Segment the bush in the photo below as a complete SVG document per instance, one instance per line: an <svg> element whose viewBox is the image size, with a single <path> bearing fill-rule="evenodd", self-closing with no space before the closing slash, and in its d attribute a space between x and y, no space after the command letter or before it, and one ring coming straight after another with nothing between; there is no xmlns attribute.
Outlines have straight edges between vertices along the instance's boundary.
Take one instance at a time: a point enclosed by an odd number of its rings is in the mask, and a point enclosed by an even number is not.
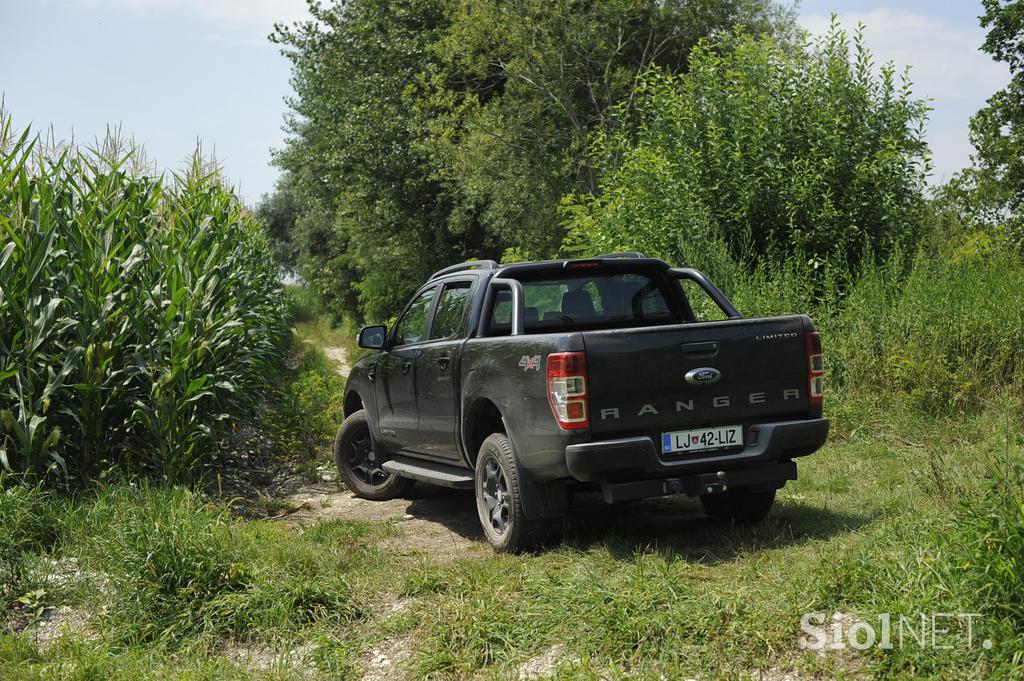
<svg viewBox="0 0 1024 681"><path fill-rule="evenodd" d="M637 83L634 102L618 107L619 131L596 138L594 160L601 174L600 193L566 201L569 228L566 250L586 256L601 252L636 250L682 265L702 267L727 255L738 262L776 266L796 254L817 268L831 262L844 271L857 266L865 253L883 256L914 240L922 211L926 148L921 136L927 105L911 99L908 80L898 84L891 65L883 66L879 77L874 76L871 57L857 34L852 45L844 32L835 27L818 44L790 50L765 37L755 38L741 33L701 44L691 53L688 73L673 76L654 69Z"/></svg>
<svg viewBox="0 0 1024 681"><path fill-rule="evenodd" d="M296 351L297 365L277 392L272 414L268 415L269 421L268 425L280 452L287 455L299 452L308 460L315 459L328 442L332 441L336 431L343 419L344 380L318 348L299 346Z"/></svg>
<svg viewBox="0 0 1024 681"><path fill-rule="evenodd" d="M288 326L278 275L263 230L197 155L188 171L168 182L125 170L138 160L136 152L119 152L116 145L97 150L70 150L54 160L37 153L27 131L18 139L11 136L10 121L0 119L0 366L0 465L9 470L40 476L52 470L87 473L105 460L147 465L167 478L194 477L215 451L216 438L227 423L249 411L256 393L278 369Z"/></svg>

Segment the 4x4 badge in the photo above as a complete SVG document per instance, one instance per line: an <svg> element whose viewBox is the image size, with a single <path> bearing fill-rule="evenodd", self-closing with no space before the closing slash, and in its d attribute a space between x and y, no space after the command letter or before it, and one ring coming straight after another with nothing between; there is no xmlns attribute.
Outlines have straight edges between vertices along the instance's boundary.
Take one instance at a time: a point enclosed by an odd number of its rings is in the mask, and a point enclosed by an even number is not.
<svg viewBox="0 0 1024 681"><path fill-rule="evenodd" d="M524 355L519 361L518 365L525 371L532 370L539 371L540 367L541 356L539 355L530 356Z"/></svg>
<svg viewBox="0 0 1024 681"><path fill-rule="evenodd" d="M718 382L721 377L721 373L718 369L710 367L700 367L688 371L685 375L685 379L689 384L698 386L709 385Z"/></svg>

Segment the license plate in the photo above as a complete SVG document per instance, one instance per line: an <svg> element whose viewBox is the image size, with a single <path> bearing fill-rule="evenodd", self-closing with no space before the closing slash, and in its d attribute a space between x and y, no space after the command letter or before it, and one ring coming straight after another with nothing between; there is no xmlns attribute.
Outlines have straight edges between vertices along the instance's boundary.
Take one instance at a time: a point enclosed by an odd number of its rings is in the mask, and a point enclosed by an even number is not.
<svg viewBox="0 0 1024 681"><path fill-rule="evenodd" d="M743 432L741 426L721 426L692 430L664 433L662 437L662 453L693 452L738 447L743 446Z"/></svg>

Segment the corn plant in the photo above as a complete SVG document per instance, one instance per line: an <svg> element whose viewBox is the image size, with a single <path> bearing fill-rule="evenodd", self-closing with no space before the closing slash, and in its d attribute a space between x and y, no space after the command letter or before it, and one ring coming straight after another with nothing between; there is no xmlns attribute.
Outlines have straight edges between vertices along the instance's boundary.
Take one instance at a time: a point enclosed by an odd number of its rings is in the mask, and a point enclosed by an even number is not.
<svg viewBox="0 0 1024 681"><path fill-rule="evenodd" d="M179 176L153 177L136 172L139 151L112 145L91 149L64 148L59 155L41 153L29 133L13 136L9 119L0 115L0 465L9 470L41 477L49 471L84 472L112 462L144 466L168 478L192 477L216 454L217 442L227 423L246 414L259 390L279 367L287 325L283 295L262 229L197 153L192 166Z"/></svg>

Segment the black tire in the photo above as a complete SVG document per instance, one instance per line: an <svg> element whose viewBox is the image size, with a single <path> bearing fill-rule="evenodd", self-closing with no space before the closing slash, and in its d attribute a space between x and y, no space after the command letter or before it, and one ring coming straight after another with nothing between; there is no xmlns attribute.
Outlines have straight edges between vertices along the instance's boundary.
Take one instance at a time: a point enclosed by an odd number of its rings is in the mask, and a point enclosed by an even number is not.
<svg viewBox="0 0 1024 681"><path fill-rule="evenodd" d="M478 514L484 534L494 550L501 553L514 553L534 549L546 537L549 524L545 519L532 520L523 515L520 479L523 474L516 459L510 442L505 434L495 433L486 438L480 447L474 478L474 484Z"/></svg>
<svg viewBox="0 0 1024 681"><path fill-rule="evenodd" d="M701 501L707 514L714 519L735 521L741 523L755 523L763 521L767 516L775 500L776 490L760 490L756 491L745 488L736 488L723 493L700 496Z"/></svg>
<svg viewBox="0 0 1024 681"><path fill-rule="evenodd" d="M347 417L339 429L334 446L335 461L340 474L346 485L356 496L372 500L386 500L402 496L413 486L413 481L390 474L382 470L373 450L371 434L368 421L364 410L360 410Z"/></svg>

